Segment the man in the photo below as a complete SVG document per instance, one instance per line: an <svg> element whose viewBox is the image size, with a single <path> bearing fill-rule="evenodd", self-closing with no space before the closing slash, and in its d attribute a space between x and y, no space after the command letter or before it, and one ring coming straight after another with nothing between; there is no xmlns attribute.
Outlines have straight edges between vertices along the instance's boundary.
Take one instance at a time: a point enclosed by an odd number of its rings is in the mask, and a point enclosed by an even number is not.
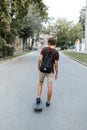
<svg viewBox="0 0 87 130"><path fill-rule="evenodd" d="M48 41L48 47L44 47L41 52L38 62L39 76L39 82L37 95L36 102L39 103L41 102L41 95L43 84L43 80L44 82L45 77L47 77L48 88L47 97L46 106L49 107L50 105L51 98L52 94L52 82L55 76L55 79L59 78L58 77L58 67L59 53L55 50L56 44L56 42L54 38L49 38ZM51 54L55 55L52 57L54 58L52 62L53 62L53 67L50 73L44 73L40 71L40 68L42 61L46 54L46 48L48 48L48 49L51 53Z"/></svg>

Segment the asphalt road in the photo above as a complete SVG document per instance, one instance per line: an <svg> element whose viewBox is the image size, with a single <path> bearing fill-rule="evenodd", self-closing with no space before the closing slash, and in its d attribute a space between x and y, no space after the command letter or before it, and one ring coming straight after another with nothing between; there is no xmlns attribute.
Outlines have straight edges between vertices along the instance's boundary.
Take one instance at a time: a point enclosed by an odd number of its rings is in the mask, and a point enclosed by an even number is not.
<svg viewBox="0 0 87 130"><path fill-rule="evenodd" d="M37 51L15 59L0 64L0 130L87 130L87 67L84 66L72 60L61 54L60 53L59 68L59 77L57 81L54 80L53 85L53 92L51 104L50 108L46 108L45 104L46 100L47 92L47 83L45 79L42 95L42 100L44 105L44 109L43 112L39 113L35 113L33 110L33 103L35 102L36 94L37 96L38 77L37 60L39 56L39 51Z"/></svg>

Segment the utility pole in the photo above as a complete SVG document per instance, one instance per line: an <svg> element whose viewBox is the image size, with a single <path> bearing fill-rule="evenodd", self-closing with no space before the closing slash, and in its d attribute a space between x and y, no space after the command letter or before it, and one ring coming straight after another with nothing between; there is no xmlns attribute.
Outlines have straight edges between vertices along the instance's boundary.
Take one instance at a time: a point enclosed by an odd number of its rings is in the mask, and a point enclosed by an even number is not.
<svg viewBox="0 0 87 130"><path fill-rule="evenodd" d="M87 0L86 0L86 4L85 17L85 50L87 50Z"/></svg>

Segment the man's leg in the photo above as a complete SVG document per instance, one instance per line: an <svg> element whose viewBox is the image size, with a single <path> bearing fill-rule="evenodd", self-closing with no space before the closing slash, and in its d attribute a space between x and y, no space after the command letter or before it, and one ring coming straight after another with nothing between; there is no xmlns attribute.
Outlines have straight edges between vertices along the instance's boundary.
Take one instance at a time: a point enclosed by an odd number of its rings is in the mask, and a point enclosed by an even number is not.
<svg viewBox="0 0 87 130"><path fill-rule="evenodd" d="M38 86L37 97L40 98L42 92L43 82L44 81L40 81Z"/></svg>
<svg viewBox="0 0 87 130"><path fill-rule="evenodd" d="M50 106L50 102L52 95L52 83L54 78L54 74L52 73L48 74L47 75L48 85L47 98L46 106Z"/></svg>
<svg viewBox="0 0 87 130"><path fill-rule="evenodd" d="M47 101L49 104L51 99L52 93L52 83L50 82L48 84L48 88L47 97Z"/></svg>
<svg viewBox="0 0 87 130"><path fill-rule="evenodd" d="M40 99L42 91L43 83L44 82L40 81L38 87L37 95L36 102L36 103L40 103L41 101L41 99Z"/></svg>
<svg viewBox="0 0 87 130"><path fill-rule="evenodd" d="M43 84L45 76L45 74L41 72L39 72L39 81L38 88L37 97L39 97L40 98L42 91Z"/></svg>
<svg viewBox="0 0 87 130"><path fill-rule="evenodd" d="M40 103L41 99L40 99L42 91L43 83L45 76L45 74L40 72L39 73L39 81L37 93L37 97L36 102L39 103Z"/></svg>

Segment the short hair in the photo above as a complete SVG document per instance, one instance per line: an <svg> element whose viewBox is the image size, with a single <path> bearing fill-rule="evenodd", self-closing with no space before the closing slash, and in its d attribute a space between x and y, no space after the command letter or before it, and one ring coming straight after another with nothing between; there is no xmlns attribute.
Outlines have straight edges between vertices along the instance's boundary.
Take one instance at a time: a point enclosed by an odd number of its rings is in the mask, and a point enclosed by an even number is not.
<svg viewBox="0 0 87 130"><path fill-rule="evenodd" d="M48 44L51 45L55 45L56 44L56 40L53 38L49 38L48 40Z"/></svg>

